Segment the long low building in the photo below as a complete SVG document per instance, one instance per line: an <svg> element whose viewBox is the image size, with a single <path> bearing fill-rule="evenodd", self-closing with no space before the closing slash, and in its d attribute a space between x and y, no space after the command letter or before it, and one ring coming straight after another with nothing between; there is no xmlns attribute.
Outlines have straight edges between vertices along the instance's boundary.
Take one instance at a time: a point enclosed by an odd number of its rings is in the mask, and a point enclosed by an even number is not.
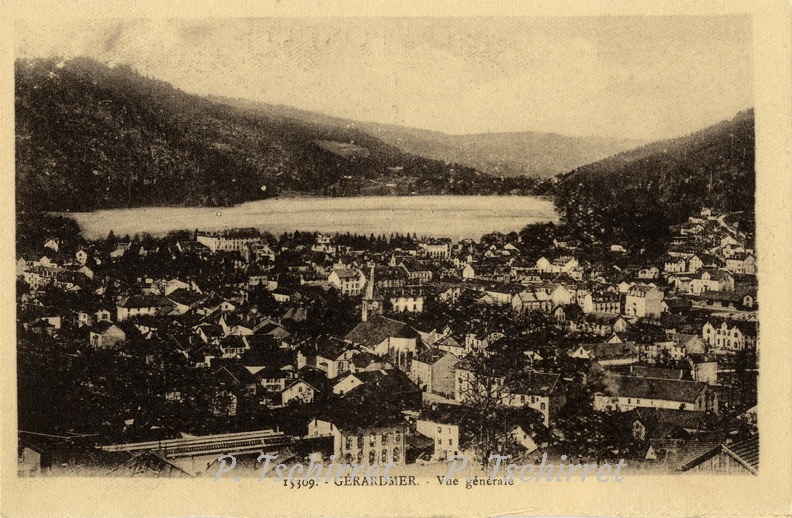
<svg viewBox="0 0 792 518"><path fill-rule="evenodd" d="M708 411L718 413L717 393L704 382L689 381L672 379L630 376L608 375L603 378L604 389L594 394L593 406L596 411L628 411L637 408L661 408L694 411Z"/></svg>

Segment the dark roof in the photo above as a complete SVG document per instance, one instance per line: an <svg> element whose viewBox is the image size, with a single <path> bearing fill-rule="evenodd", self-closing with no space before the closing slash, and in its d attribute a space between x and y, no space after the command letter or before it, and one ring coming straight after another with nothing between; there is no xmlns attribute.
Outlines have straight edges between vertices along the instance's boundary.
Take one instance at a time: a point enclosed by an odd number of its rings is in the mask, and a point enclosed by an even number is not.
<svg viewBox="0 0 792 518"><path fill-rule="evenodd" d="M444 357L450 354L448 352L434 348L428 349L422 352L415 357L414 357L413 361L416 361L427 364L432 365Z"/></svg>
<svg viewBox="0 0 792 518"><path fill-rule="evenodd" d="M100 333L104 333L112 327L118 327L112 322L103 320L98 322L91 328L91 332Z"/></svg>
<svg viewBox="0 0 792 518"><path fill-rule="evenodd" d="M741 441L731 444L720 444L707 448L694 457L686 459L686 462L679 467L679 471L688 471L714 457L720 454L724 454L730 457L745 468L746 470L755 475L758 473L759 461L759 436L755 435Z"/></svg>
<svg viewBox="0 0 792 518"><path fill-rule="evenodd" d="M346 278L358 278L361 273L359 270L350 268L345 268L341 269L337 269L333 271L340 279Z"/></svg>
<svg viewBox="0 0 792 518"><path fill-rule="evenodd" d="M180 288L167 295L167 298L176 303L188 306L191 306L199 301L205 297L204 295L194 292L188 290L183 288Z"/></svg>
<svg viewBox="0 0 792 518"><path fill-rule="evenodd" d="M641 365L632 365L630 368L630 373L636 376L647 378L659 378L680 380L684 378L685 370L660 367Z"/></svg>
<svg viewBox="0 0 792 518"><path fill-rule="evenodd" d="M471 411L468 407L460 405L451 405L438 403L424 407L420 413L418 419L444 424L453 424L458 425L463 422L464 418Z"/></svg>
<svg viewBox="0 0 792 518"><path fill-rule="evenodd" d="M509 391L514 394L548 395L553 392L561 374L550 373L526 372L515 381L514 386Z"/></svg>
<svg viewBox="0 0 792 518"><path fill-rule="evenodd" d="M320 336L315 340L313 350L309 351L309 355L314 354L330 360L335 360L350 348L350 344L338 338L327 336Z"/></svg>
<svg viewBox="0 0 792 518"><path fill-rule="evenodd" d="M382 429L399 429L404 432L407 427L406 421L398 408L390 405L384 405L360 404L353 400L342 399L327 407L315 417L331 422L342 431L348 433L364 433L369 430Z"/></svg>
<svg viewBox="0 0 792 518"><path fill-rule="evenodd" d="M415 338L419 335L412 327L405 323L401 322L379 315L375 315L366 322L362 322L346 335L345 339L351 342L368 347L373 347L381 343L386 339L390 337L405 338Z"/></svg>
<svg viewBox="0 0 792 518"><path fill-rule="evenodd" d="M637 357L638 351L633 342L619 343L599 343L582 347L589 348L594 359L601 360L624 358Z"/></svg>
<svg viewBox="0 0 792 518"><path fill-rule="evenodd" d="M156 295L133 295L119 303L119 307L132 308L166 307L174 305L165 297Z"/></svg>
<svg viewBox="0 0 792 518"><path fill-rule="evenodd" d="M373 354L364 351L360 351L353 355L351 362L356 367L363 369L373 363L381 361L379 357Z"/></svg>
<svg viewBox="0 0 792 518"><path fill-rule="evenodd" d="M707 386L704 382L687 381L656 378L645 378L633 376L608 375L605 380L606 385L615 395L640 399L653 399L669 401L677 401L693 403L696 399Z"/></svg>
<svg viewBox="0 0 792 518"><path fill-rule="evenodd" d="M651 408L637 408L634 411L636 417L646 424L653 426L664 424L672 424L688 430L697 430L704 429L717 421L717 416L706 412L671 409Z"/></svg>
<svg viewBox="0 0 792 518"><path fill-rule="evenodd" d="M759 463L759 435L754 435L754 436L739 442L729 445L722 445L724 451L729 454L737 460L751 467L754 472L758 471Z"/></svg>

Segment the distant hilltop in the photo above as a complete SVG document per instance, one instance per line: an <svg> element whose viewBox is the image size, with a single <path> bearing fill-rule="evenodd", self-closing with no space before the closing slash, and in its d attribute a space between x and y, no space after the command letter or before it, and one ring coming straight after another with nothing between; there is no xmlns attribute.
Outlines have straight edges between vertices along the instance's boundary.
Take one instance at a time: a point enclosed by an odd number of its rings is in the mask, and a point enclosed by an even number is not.
<svg viewBox="0 0 792 518"><path fill-rule="evenodd" d="M175 205L190 206L225 206L287 194L334 196L433 194L532 194L539 180L522 177L513 179L490 176L466 165L422 157L374 137L361 129L226 104L183 92L162 81L144 77L126 65L108 66L83 57L69 60L22 60L15 62L16 166L17 201L19 210L82 211L122 207Z"/></svg>
<svg viewBox="0 0 792 518"><path fill-rule="evenodd" d="M636 243L660 237L667 233L670 225L683 223L690 214L708 207L720 213L731 213L741 221L741 230L753 232L755 201L755 134L753 109L747 109L728 120L683 137L655 142L577 169L559 177L554 190L556 207L565 223L590 240L621 241Z"/></svg>

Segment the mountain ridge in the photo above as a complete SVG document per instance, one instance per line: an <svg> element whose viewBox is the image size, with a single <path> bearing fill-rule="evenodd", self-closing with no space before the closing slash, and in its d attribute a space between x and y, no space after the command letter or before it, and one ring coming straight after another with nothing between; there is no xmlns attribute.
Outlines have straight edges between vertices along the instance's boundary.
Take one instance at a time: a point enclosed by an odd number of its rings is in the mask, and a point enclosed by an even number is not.
<svg viewBox="0 0 792 518"><path fill-rule="evenodd" d="M525 175L549 178L575 168L646 143L644 140L593 136L588 137L563 135L558 133L537 131L489 132L466 134L455 134L434 130L367 121L360 121L328 115L280 104L272 104L249 100L219 96L209 96L209 98L225 104L272 114L279 114L301 120L358 128L387 143L413 154L446 162L456 162L492 175L514 176Z"/></svg>
<svg viewBox="0 0 792 518"><path fill-rule="evenodd" d="M669 226L682 223L693 213L707 207L722 213L739 213L743 228L750 231L754 227L755 191L755 124L753 107L738 113L732 118L684 136L655 142L584 166L559 176L553 190L556 208L562 216L562 221L575 228L580 236L592 240L639 242L667 234Z"/></svg>
<svg viewBox="0 0 792 518"><path fill-rule="evenodd" d="M56 59L18 60L15 64L16 167L17 206L29 210L74 211L155 205L220 206L245 202L291 192L331 196L429 194L464 194L527 193L536 182L523 179L496 179L467 166L424 158L404 151L358 129L264 114L223 104L182 91L165 82L143 76L127 65L111 67L87 58L76 58L63 62Z"/></svg>

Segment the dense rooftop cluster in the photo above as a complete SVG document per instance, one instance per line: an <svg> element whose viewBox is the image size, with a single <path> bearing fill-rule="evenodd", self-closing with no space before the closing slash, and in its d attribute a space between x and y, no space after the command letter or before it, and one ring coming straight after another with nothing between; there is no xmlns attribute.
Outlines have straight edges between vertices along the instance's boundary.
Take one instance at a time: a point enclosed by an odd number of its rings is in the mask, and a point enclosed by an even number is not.
<svg viewBox="0 0 792 518"><path fill-rule="evenodd" d="M666 470L693 469L701 455L742 452L755 465L750 441L755 439L756 355L759 349L754 236L735 227L729 215L704 210L671 229L673 239L660 254L649 255L625 242L581 244L548 227L460 241L412 236L357 236L294 232L277 237L251 229L216 232L179 232L157 239L148 236L87 241L61 230L20 247L17 267L20 452L57 472L61 457L98 456L95 446L259 430L277 430L296 459L316 451L357 462L441 462L458 452L481 458L491 451L508 451L527 460L546 452L588 461L622 457L642 466ZM20 471L33 468L21 460Z"/></svg>

